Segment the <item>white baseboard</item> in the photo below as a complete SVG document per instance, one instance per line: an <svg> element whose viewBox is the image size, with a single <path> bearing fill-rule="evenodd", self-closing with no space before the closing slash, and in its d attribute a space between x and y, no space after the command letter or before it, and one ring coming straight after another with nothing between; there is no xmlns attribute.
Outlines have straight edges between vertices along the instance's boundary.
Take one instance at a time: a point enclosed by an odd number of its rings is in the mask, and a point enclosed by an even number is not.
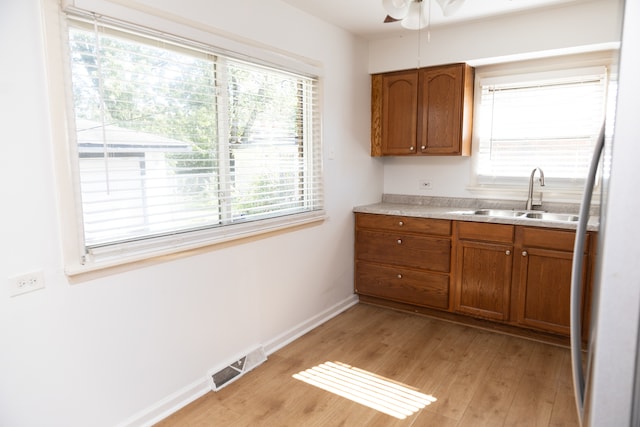
<svg viewBox="0 0 640 427"><path fill-rule="evenodd" d="M267 355L271 354L313 329L324 323L339 314L358 303L358 296L354 294L324 311L300 324L266 343L263 346Z"/></svg>
<svg viewBox="0 0 640 427"><path fill-rule="evenodd" d="M149 427L167 417L202 396L211 391L211 383L209 377L196 381L153 405L143 410L117 425L117 427ZM298 338L358 303L358 295L352 295L344 300L269 341L263 346L266 354L271 354Z"/></svg>
<svg viewBox="0 0 640 427"><path fill-rule="evenodd" d="M211 391L210 383L207 377L195 382L170 395L153 405L134 415L128 419L117 425L117 427L148 427L153 425L194 401L200 397Z"/></svg>

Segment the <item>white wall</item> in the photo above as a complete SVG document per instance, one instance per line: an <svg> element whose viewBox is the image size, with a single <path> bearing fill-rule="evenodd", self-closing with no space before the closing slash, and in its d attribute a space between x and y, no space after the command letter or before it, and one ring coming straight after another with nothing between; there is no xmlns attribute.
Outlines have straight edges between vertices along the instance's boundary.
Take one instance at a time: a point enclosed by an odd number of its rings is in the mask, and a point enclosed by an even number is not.
<svg viewBox="0 0 640 427"><path fill-rule="evenodd" d="M169 407L202 391L207 373L260 344L276 346L335 307L351 301L353 266L353 206L378 201L382 190L382 162L369 157L369 93L366 44L343 31L295 10L277 0L191 0L146 2L230 33L318 61L323 67L326 210L329 218L322 224L259 239L216 247L204 253L71 284L64 273L59 222L69 212L57 212L57 189L50 134L40 0L5 0L0 3L0 53L3 60L0 82L0 177L2 192L0 251L0 279L38 269L44 270L46 289L11 298L4 287L0 288L0 426L106 426L139 422L158 414L166 397Z"/></svg>
<svg viewBox="0 0 640 427"><path fill-rule="evenodd" d="M622 10L621 0L592 0L572 2L564 6L444 27L432 28L429 42L425 31L421 32L420 54L418 54L418 32L407 32L401 35L372 41L369 46L369 73L375 73L416 67L420 58L420 67L457 62L468 62L474 65L481 65L562 54L584 52L602 49L620 41ZM384 192L427 196L480 197L477 193L468 190L473 158L435 157L414 158L396 157L384 159ZM418 183L422 179L432 180L432 190L419 190ZM522 192L526 199L526 187Z"/></svg>

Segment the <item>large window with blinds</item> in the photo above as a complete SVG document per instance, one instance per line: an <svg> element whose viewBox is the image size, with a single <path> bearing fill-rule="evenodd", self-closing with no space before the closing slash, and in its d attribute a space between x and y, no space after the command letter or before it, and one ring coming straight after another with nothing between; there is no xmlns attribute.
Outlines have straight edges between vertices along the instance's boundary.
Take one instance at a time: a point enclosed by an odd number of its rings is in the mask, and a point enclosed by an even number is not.
<svg viewBox="0 0 640 427"><path fill-rule="evenodd" d="M73 102L79 207L82 219L82 236L88 257L108 251L121 252L128 247L144 247L164 241L167 246L209 233L212 237L233 234L234 227L242 224L244 230L266 226L318 215L323 210L323 199L317 78L218 53L215 48L111 22L68 16L68 33Z"/></svg>
<svg viewBox="0 0 640 427"><path fill-rule="evenodd" d="M551 72L483 77L479 72L477 86L479 99L476 104L475 125L477 152L475 172L478 185L519 185L528 178L533 168L538 167L544 170L545 178L557 188L582 188L592 156L593 148L606 113L608 81L606 67L590 67ZM615 89L609 91L615 94Z"/></svg>

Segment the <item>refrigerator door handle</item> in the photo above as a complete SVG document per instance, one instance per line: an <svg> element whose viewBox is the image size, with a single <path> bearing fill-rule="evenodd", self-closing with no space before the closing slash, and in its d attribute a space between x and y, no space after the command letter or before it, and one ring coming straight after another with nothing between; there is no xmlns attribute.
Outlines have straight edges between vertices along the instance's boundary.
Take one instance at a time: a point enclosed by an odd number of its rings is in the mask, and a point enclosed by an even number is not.
<svg viewBox="0 0 640 427"><path fill-rule="evenodd" d="M582 364L582 339L581 316L582 282L583 257L587 226L589 219L589 212L598 166L604 145L604 126L603 122L594 151L587 178L580 208L579 219L577 226L572 265L570 311L570 333L572 374L576 403L580 425L582 425L584 413L585 379Z"/></svg>

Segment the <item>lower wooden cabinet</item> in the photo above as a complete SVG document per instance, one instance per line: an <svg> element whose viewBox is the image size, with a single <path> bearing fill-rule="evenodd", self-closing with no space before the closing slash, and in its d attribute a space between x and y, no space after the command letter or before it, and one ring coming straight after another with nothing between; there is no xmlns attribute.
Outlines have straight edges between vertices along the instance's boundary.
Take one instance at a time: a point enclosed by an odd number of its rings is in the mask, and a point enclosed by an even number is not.
<svg viewBox="0 0 640 427"><path fill-rule="evenodd" d="M535 330L568 336L570 331L570 305L571 279L575 231L520 226L467 222L455 222L454 235L457 258L454 280L455 284L454 311L487 319L505 322ZM585 249L582 276L582 284L587 284L589 263L588 258L590 238L588 234Z"/></svg>
<svg viewBox="0 0 640 427"><path fill-rule="evenodd" d="M365 230L357 230L356 238L359 243L357 247L356 258L372 262L409 267L419 269L448 273L450 268L451 248L451 238L445 238L410 234L403 232L396 232Z"/></svg>
<svg viewBox="0 0 640 427"><path fill-rule="evenodd" d="M355 293L385 300L440 310L561 336L569 335L571 272L575 231L504 224L444 220L357 213L356 219L355 264ZM583 299L590 286L595 234L589 233L585 246L583 269ZM588 323L589 308L583 305L584 325Z"/></svg>
<svg viewBox="0 0 640 427"><path fill-rule="evenodd" d="M508 225L461 222L456 224L456 234L457 260L455 272L455 290L454 307L455 311L493 320L506 321L509 317L511 288L513 240L513 226Z"/></svg>
<svg viewBox="0 0 640 427"><path fill-rule="evenodd" d="M424 271L376 264L360 261L356 261L356 291L361 294L374 296L411 304L442 309L447 309L449 304L449 276L445 274L436 274Z"/></svg>
<svg viewBox="0 0 640 427"><path fill-rule="evenodd" d="M518 249L515 259L515 299L514 319L517 324L563 335L570 335L570 306L571 278L575 232L527 227L519 227L516 233L516 242ZM590 244L590 235L587 235L583 257L582 283L587 283L588 252Z"/></svg>
<svg viewBox="0 0 640 427"><path fill-rule="evenodd" d="M355 291L359 294L377 297L399 302L434 308L449 309L449 300L451 253L451 221L445 220L390 216L386 215L356 214L355 275Z"/></svg>

